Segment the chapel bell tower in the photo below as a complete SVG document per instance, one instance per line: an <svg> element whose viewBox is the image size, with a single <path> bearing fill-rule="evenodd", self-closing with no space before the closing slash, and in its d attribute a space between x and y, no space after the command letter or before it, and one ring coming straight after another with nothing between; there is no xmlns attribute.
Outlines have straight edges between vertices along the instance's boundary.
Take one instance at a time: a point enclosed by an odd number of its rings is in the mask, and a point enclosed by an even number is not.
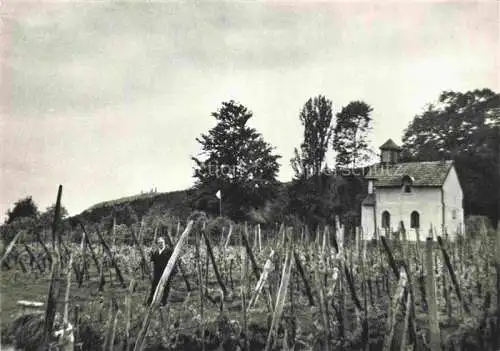
<svg viewBox="0 0 500 351"><path fill-rule="evenodd" d="M381 161L379 161L383 164L394 164L399 162L400 154L402 150L402 148L397 145L392 139L388 139L381 147L380 145L381 155Z"/></svg>

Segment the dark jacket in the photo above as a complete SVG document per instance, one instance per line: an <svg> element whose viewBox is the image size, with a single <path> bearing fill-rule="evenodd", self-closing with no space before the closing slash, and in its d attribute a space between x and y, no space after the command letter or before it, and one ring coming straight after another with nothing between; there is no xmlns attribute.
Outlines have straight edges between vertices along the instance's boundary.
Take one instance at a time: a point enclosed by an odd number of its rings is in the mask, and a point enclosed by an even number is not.
<svg viewBox="0 0 500 351"><path fill-rule="evenodd" d="M150 259L153 263L154 264L153 275L153 281L158 282L162 276L163 272L167 265L168 261L170 258L173 252L170 248L166 247L160 254L158 250L156 250L152 251L151 254Z"/></svg>

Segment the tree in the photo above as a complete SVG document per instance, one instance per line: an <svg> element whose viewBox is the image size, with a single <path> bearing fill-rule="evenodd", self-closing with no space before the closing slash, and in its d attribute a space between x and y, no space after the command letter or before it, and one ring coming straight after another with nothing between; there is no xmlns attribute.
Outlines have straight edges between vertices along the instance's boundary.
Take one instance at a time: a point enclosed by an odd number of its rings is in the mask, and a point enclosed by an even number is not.
<svg viewBox="0 0 500 351"><path fill-rule="evenodd" d="M466 214L475 214L489 216L496 223L498 203L498 145L498 137L494 127L500 127L500 95L488 89L483 89L464 92L444 91L434 104L430 104L422 114L416 116L405 131L403 137L404 160L432 160L451 159L455 161L458 175L461 181L465 197L464 210Z"/></svg>
<svg viewBox="0 0 500 351"><path fill-rule="evenodd" d="M295 176L288 190L289 200L289 212L295 214L302 222L314 227L329 221L333 218L333 213L335 202L335 193L330 190L331 178L325 173L325 159L332 133L332 102L322 95L307 100L300 113L299 118L304 129L303 140L300 146L300 151L295 147L294 152L295 156L290 160Z"/></svg>
<svg viewBox="0 0 500 351"><path fill-rule="evenodd" d="M338 187L343 181L340 176L336 177L326 174L321 174L318 176L313 176L310 178L301 178L295 179L289 187L289 213L294 214L304 223L314 230L319 225L332 224L338 207L340 203L340 198L338 195Z"/></svg>
<svg viewBox="0 0 500 351"><path fill-rule="evenodd" d="M55 214L55 209L56 205L52 203L52 205L46 208L45 212L41 213L40 216L40 222L44 228L51 227L53 223ZM68 212L66 208L65 207L61 205L60 210L60 219L63 220L68 216Z"/></svg>
<svg viewBox="0 0 500 351"><path fill-rule="evenodd" d="M295 157L290 161L295 172L297 178L303 177L307 178L312 175L317 176L322 172L327 151L332 133L332 129L331 125L332 119L332 102L323 96L320 95L314 98L311 98L306 102L299 116L301 123L304 128L304 138L300 148L300 152L295 148Z"/></svg>
<svg viewBox="0 0 500 351"><path fill-rule="evenodd" d="M281 157L273 154L273 149L256 130L246 125L253 114L244 106L231 100L223 103L221 108L212 114L218 124L195 140L202 145L201 158L191 157L195 163L194 174L196 180L194 196L194 203L197 208L213 213L218 213L218 200L215 195L219 189L222 194L222 209L224 214L236 219L242 219L249 210L263 206L275 195L278 184L276 178L279 167L277 160Z"/></svg>
<svg viewBox="0 0 500 351"><path fill-rule="evenodd" d="M33 217L18 217L10 223L3 224L1 227L1 240L5 240L8 244L19 232L24 231L20 238L25 242L32 242L35 238L34 233L38 226L38 222L37 218Z"/></svg>
<svg viewBox="0 0 500 351"><path fill-rule="evenodd" d="M428 105L426 110L421 114L416 116L405 131L403 137L403 141L405 153L405 158L420 159L440 159L444 158L451 159L459 155L470 154L477 154L486 156L495 154L493 144L495 139L494 126L500 126L500 116L498 112L500 105L500 95L488 89L481 89L464 93L449 91L441 93L436 103Z"/></svg>
<svg viewBox="0 0 500 351"><path fill-rule="evenodd" d="M7 215L8 217L5 223L9 224L13 222L15 219L24 217L37 218L39 214L37 205L36 205L31 196L18 200L14 205L13 210L8 210Z"/></svg>
<svg viewBox="0 0 500 351"><path fill-rule="evenodd" d="M289 213L297 215L300 220L314 230L319 225L334 224L337 216L345 226L346 230L351 231L356 227L360 225L360 214L361 202L366 196L366 184L362 177L356 174L362 174L363 170L360 169L355 172L350 172L346 174L339 173L335 175L324 173L319 176L322 180L318 180L313 177L309 179L298 179L293 181L289 188ZM322 187L317 186L322 183Z"/></svg>
<svg viewBox="0 0 500 351"><path fill-rule="evenodd" d="M353 101L343 108L336 116L336 126L334 130L334 135L332 144L333 149L336 153L336 162L337 166L355 168L369 161L373 153L370 149L368 143L368 134L372 127L372 119L370 114L373 110L371 106L362 101Z"/></svg>

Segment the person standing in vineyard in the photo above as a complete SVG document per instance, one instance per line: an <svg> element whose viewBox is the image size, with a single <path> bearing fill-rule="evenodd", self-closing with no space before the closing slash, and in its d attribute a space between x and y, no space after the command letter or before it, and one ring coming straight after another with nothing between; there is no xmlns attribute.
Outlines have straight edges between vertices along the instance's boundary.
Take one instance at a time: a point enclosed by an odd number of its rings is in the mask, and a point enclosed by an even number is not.
<svg viewBox="0 0 500 351"><path fill-rule="evenodd" d="M151 261L152 283L150 293L147 302L148 306L152 302L156 289L160 281L162 275L173 252L172 249L166 246L165 240L162 236L157 239L157 249L153 250L150 257ZM175 267L166 283L163 293L161 304L163 306L167 305L166 304L170 289L170 285L173 278L176 272L176 267Z"/></svg>

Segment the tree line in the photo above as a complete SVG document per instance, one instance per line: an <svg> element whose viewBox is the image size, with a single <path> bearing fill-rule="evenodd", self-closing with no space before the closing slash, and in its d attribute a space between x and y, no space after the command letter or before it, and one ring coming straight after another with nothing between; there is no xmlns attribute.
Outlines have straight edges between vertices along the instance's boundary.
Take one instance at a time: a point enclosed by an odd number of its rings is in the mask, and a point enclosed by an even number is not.
<svg viewBox="0 0 500 351"><path fill-rule="evenodd" d="M263 220L289 216L313 227L321 224L332 223L337 216L346 224L359 225L360 217L360 203L366 194L366 185L362 176L367 166L376 162L377 153L369 147L373 120L372 116L373 108L364 101L353 101L343 107L335 114L332 100L320 95L307 100L298 115L303 129L303 140L295 150L290 165L294 171L293 181L284 185L276 180L281 156L276 154L274 148L254 129L247 125L253 114L247 107L234 101L223 102L220 109L212 114L217 124L198 139L202 149L202 157L193 157L196 183L191 192L193 207L215 214L221 213L237 220L246 220L250 216ZM488 216L495 225L498 220L500 152L500 95L489 89L479 89L465 92L443 91L435 102L428 104L423 112L415 116L403 133L403 149L402 162L447 160L454 160L465 196L464 207L465 213ZM330 161L327 156L331 150L335 156ZM214 197L219 190L222 198Z"/></svg>
<svg viewBox="0 0 500 351"><path fill-rule="evenodd" d="M191 193L194 207L216 214L221 213L237 220L248 219L249 214L266 220L278 213L282 215L295 215L303 222L320 222L319 217L325 220L332 219L335 214L330 208L340 193L336 191L325 175L329 170L326 161L328 151L333 150L336 154L335 161L336 167L355 167L369 160L373 153L368 146L368 138L372 120L371 114L372 108L363 101L353 101L339 111L334 118L332 101L321 95L307 101L298 115L304 131L302 144L294 150L295 157L290 162L295 174L291 184L285 187L277 181L280 155L276 154L274 148L264 140L263 136L247 124L253 114L247 107L234 101L223 102L221 108L211 115L216 119L216 125L206 133L197 138L202 150L201 157L192 157L195 163L194 174L196 181Z"/></svg>
<svg viewBox="0 0 500 351"><path fill-rule="evenodd" d="M378 161L376 152L369 147L373 120L372 116L373 108L364 101L352 101L335 112L334 103L324 95L308 98L298 115L303 131L302 141L295 149L290 165L294 172L292 181L282 185L277 179L281 157L270 143L266 142L262 134L247 124L254 114L245 106L232 100L222 103L219 109L210 116L215 119L215 126L196 138L202 151L199 157L192 157L195 183L186 193L182 206L205 211L213 216L222 215L237 221L249 220L264 223L280 221L298 221L313 228L319 225L333 224L335 218L340 218L344 225L353 226L360 225L360 204L366 193L366 185L362 175L370 165ZM415 116L403 133L403 149L402 162L454 159L465 196L464 213L488 216L495 225L499 219L500 139L500 95L488 89L463 92L443 91L435 102L428 104L423 112ZM18 201L7 214L6 224L10 225L18 218L40 218L47 222L53 207L40 214L30 196ZM121 213L124 209L114 209L114 213Z"/></svg>

